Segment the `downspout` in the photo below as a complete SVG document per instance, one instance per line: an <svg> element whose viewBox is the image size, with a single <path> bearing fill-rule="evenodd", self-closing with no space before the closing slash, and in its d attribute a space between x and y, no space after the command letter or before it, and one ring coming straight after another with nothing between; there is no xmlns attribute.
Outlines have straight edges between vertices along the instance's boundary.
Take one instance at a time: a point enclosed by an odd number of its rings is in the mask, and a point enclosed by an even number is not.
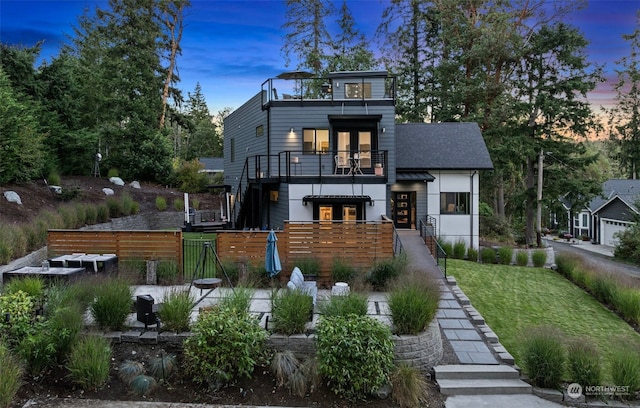
<svg viewBox="0 0 640 408"><path fill-rule="evenodd" d="M471 222L470 223L470 247L473 247L473 242L474 227L473 229L474 221L474 205L473 207L474 199L474 178L478 171L474 170L470 177L470 200L469 204L470 218Z"/></svg>

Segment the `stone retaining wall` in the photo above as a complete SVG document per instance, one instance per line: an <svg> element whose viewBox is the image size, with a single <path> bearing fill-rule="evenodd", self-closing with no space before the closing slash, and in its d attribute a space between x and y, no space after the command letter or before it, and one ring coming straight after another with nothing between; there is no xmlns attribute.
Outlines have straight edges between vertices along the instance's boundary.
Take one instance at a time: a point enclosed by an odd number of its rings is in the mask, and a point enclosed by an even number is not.
<svg viewBox="0 0 640 408"><path fill-rule="evenodd" d="M181 229L184 223L184 213L175 211L164 211L145 214L141 214L111 219L109 222L83 227L82 230L98 231L117 230L156 230Z"/></svg>

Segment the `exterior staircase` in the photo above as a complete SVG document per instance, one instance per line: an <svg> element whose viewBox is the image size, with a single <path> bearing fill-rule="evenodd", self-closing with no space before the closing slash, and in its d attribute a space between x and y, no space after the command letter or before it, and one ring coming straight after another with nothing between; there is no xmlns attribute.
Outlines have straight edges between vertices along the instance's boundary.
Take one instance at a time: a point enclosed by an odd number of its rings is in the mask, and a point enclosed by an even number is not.
<svg viewBox="0 0 640 408"><path fill-rule="evenodd" d="M442 365L434 367L435 375L435 379L442 394L447 395L496 395L519 394L532 394L532 386L521 380L519 372L515 369L506 365Z"/></svg>

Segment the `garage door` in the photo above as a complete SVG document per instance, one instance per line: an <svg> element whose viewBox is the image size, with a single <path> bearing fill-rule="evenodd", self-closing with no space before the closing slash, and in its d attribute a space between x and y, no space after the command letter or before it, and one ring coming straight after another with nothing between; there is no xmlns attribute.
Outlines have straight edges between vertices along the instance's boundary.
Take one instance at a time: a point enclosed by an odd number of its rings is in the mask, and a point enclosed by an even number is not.
<svg viewBox="0 0 640 408"><path fill-rule="evenodd" d="M613 237L616 232L623 231L628 225L628 223L603 219L601 222L601 226L602 238L601 243L604 245L615 246L617 242L617 239Z"/></svg>

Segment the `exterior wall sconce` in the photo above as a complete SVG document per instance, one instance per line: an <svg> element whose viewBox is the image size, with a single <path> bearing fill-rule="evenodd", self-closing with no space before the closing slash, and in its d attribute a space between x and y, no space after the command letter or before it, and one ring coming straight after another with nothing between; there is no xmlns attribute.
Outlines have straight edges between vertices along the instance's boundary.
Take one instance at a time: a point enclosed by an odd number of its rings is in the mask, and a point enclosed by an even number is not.
<svg viewBox="0 0 640 408"><path fill-rule="evenodd" d="M372 199L369 203L371 207L375 206L375 201L373 200Z"/></svg>
<svg viewBox="0 0 640 408"><path fill-rule="evenodd" d="M382 127L381 126L380 131L381 133L385 133L386 132L386 128Z"/></svg>
<svg viewBox="0 0 640 408"><path fill-rule="evenodd" d="M294 129L292 126L290 129L290 133L293 134L294 133Z"/></svg>
<svg viewBox="0 0 640 408"><path fill-rule="evenodd" d="M296 156L292 158L292 163L297 164L299 163L299 158L300 157Z"/></svg>

